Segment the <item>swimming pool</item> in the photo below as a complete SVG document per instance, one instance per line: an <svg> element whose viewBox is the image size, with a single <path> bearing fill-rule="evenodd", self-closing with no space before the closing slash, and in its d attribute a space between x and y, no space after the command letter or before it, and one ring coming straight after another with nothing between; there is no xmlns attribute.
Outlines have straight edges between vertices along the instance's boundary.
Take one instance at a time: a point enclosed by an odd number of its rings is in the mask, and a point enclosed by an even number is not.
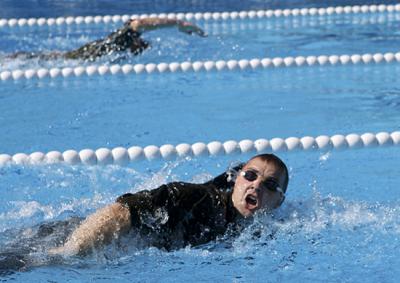
<svg viewBox="0 0 400 283"><path fill-rule="evenodd" d="M296 137L388 131L398 131L400 96L397 73L400 67L399 63L332 65L258 69L142 74L127 74L25 79L1 81L0 106L1 143L0 152L8 154L89 149L188 143L298 136ZM258 215L253 223L239 237L223 239L197 248L187 248L172 252L131 247L127 253L113 246L88 258L71 258L58 265L44 265L28 271L11 274L0 279L19 281L57 281L143 282L221 281L225 282L326 281L351 281L388 282L395 281L399 262L396 251L399 245L399 200L398 147L380 147L355 150L283 151L277 153L289 165L291 180L285 204L273 215ZM166 34L158 31L147 35L154 47L140 56L114 60L122 64L244 59L272 57L333 55L396 52L400 35L396 28L400 15L396 12L289 18L268 18L225 21L199 21L209 35L207 39L184 36L172 30ZM85 216L124 193L153 188L165 182L176 180L201 182L225 170L230 162L249 158L252 154L184 158L170 161L161 160L136 162L126 166L93 166L57 164L31 165L8 165L0 168L1 199L0 212L0 241L3 248L15 239L15 231L25 230L18 238L28 237L33 231L27 228L49 221L66 219L72 216ZM105 34L119 24L90 25L0 28L0 56L18 50L66 50ZM19 69L86 66L84 62L47 62L6 60L2 60L0 72ZM33 256L38 263L47 263L40 248Z"/></svg>

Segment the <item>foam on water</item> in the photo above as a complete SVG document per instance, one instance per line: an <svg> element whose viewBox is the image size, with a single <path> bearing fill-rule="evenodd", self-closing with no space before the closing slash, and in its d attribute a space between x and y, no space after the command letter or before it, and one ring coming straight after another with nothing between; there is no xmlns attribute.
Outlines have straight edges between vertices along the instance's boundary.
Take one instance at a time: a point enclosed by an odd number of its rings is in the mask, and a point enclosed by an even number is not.
<svg viewBox="0 0 400 283"><path fill-rule="evenodd" d="M0 211L0 231L3 231L17 224L17 227L50 220L62 219L68 216L75 215L79 216L86 215L98 208L115 201L116 197L127 192L134 192L153 189L165 183L178 180L179 176L174 172L175 168L185 163L188 159L167 163L155 171L151 169L141 173L129 167L111 166L102 167L98 166L91 167L54 165L46 166L7 166L0 169L0 177L2 181L4 194ZM211 175L200 175L194 177L196 182L203 182Z"/></svg>

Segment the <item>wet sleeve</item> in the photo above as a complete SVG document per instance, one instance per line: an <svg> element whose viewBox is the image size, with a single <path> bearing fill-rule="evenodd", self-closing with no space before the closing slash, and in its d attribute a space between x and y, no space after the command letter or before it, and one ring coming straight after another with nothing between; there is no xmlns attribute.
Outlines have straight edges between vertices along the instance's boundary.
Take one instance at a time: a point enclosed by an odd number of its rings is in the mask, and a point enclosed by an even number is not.
<svg viewBox="0 0 400 283"><path fill-rule="evenodd" d="M125 23L123 27L114 32L113 32L103 39L95 40L97 41L90 42L74 50L66 52L64 55L65 58L70 59L78 59L93 60L99 57L110 54L115 51L121 51L130 50L134 52L141 47L145 48L144 46L144 41L140 39L140 32L134 31L129 27L129 23ZM131 50L133 47L136 50Z"/></svg>
<svg viewBox="0 0 400 283"><path fill-rule="evenodd" d="M169 204L173 198L173 194L166 184L156 189L150 191L146 190L135 193L134 194L130 193L125 194L117 198L116 202L120 203L128 208L130 212L131 216L131 222L132 226L139 226L142 224L141 215L152 215L156 213L157 209L162 208L166 209L168 212Z"/></svg>
<svg viewBox="0 0 400 283"><path fill-rule="evenodd" d="M153 226L149 224L151 219L155 219L160 216L160 214L168 215L168 223L162 223L170 226L174 226L181 220L200 203L204 203L205 200L209 200L210 190L213 191L214 185L206 186L203 184L195 184L179 182L172 182L150 191L141 191L133 194L129 193L121 196L115 201L124 205L129 209L131 216L131 223L133 227L146 226Z"/></svg>

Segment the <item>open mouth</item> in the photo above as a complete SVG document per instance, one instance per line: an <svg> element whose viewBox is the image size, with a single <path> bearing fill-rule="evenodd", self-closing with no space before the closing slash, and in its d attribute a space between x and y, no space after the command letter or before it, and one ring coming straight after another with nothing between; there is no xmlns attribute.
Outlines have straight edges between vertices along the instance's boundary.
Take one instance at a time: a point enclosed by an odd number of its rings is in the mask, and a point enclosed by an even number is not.
<svg viewBox="0 0 400 283"><path fill-rule="evenodd" d="M256 197L252 195L247 195L245 199L247 204L251 207L255 207L257 206L257 202L258 202Z"/></svg>

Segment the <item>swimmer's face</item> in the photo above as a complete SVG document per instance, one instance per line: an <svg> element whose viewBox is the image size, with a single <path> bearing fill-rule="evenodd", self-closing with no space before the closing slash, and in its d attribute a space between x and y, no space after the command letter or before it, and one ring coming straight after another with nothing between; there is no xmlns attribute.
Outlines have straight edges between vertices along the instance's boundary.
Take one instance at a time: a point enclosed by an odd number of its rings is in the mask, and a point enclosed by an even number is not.
<svg viewBox="0 0 400 283"><path fill-rule="evenodd" d="M283 200L284 195L280 188L283 188L285 177L284 171L272 161L266 162L256 157L248 162L239 173L236 179L232 196L233 205L239 212L242 216L247 217L251 216L258 210L264 208L270 210L279 207Z"/></svg>

